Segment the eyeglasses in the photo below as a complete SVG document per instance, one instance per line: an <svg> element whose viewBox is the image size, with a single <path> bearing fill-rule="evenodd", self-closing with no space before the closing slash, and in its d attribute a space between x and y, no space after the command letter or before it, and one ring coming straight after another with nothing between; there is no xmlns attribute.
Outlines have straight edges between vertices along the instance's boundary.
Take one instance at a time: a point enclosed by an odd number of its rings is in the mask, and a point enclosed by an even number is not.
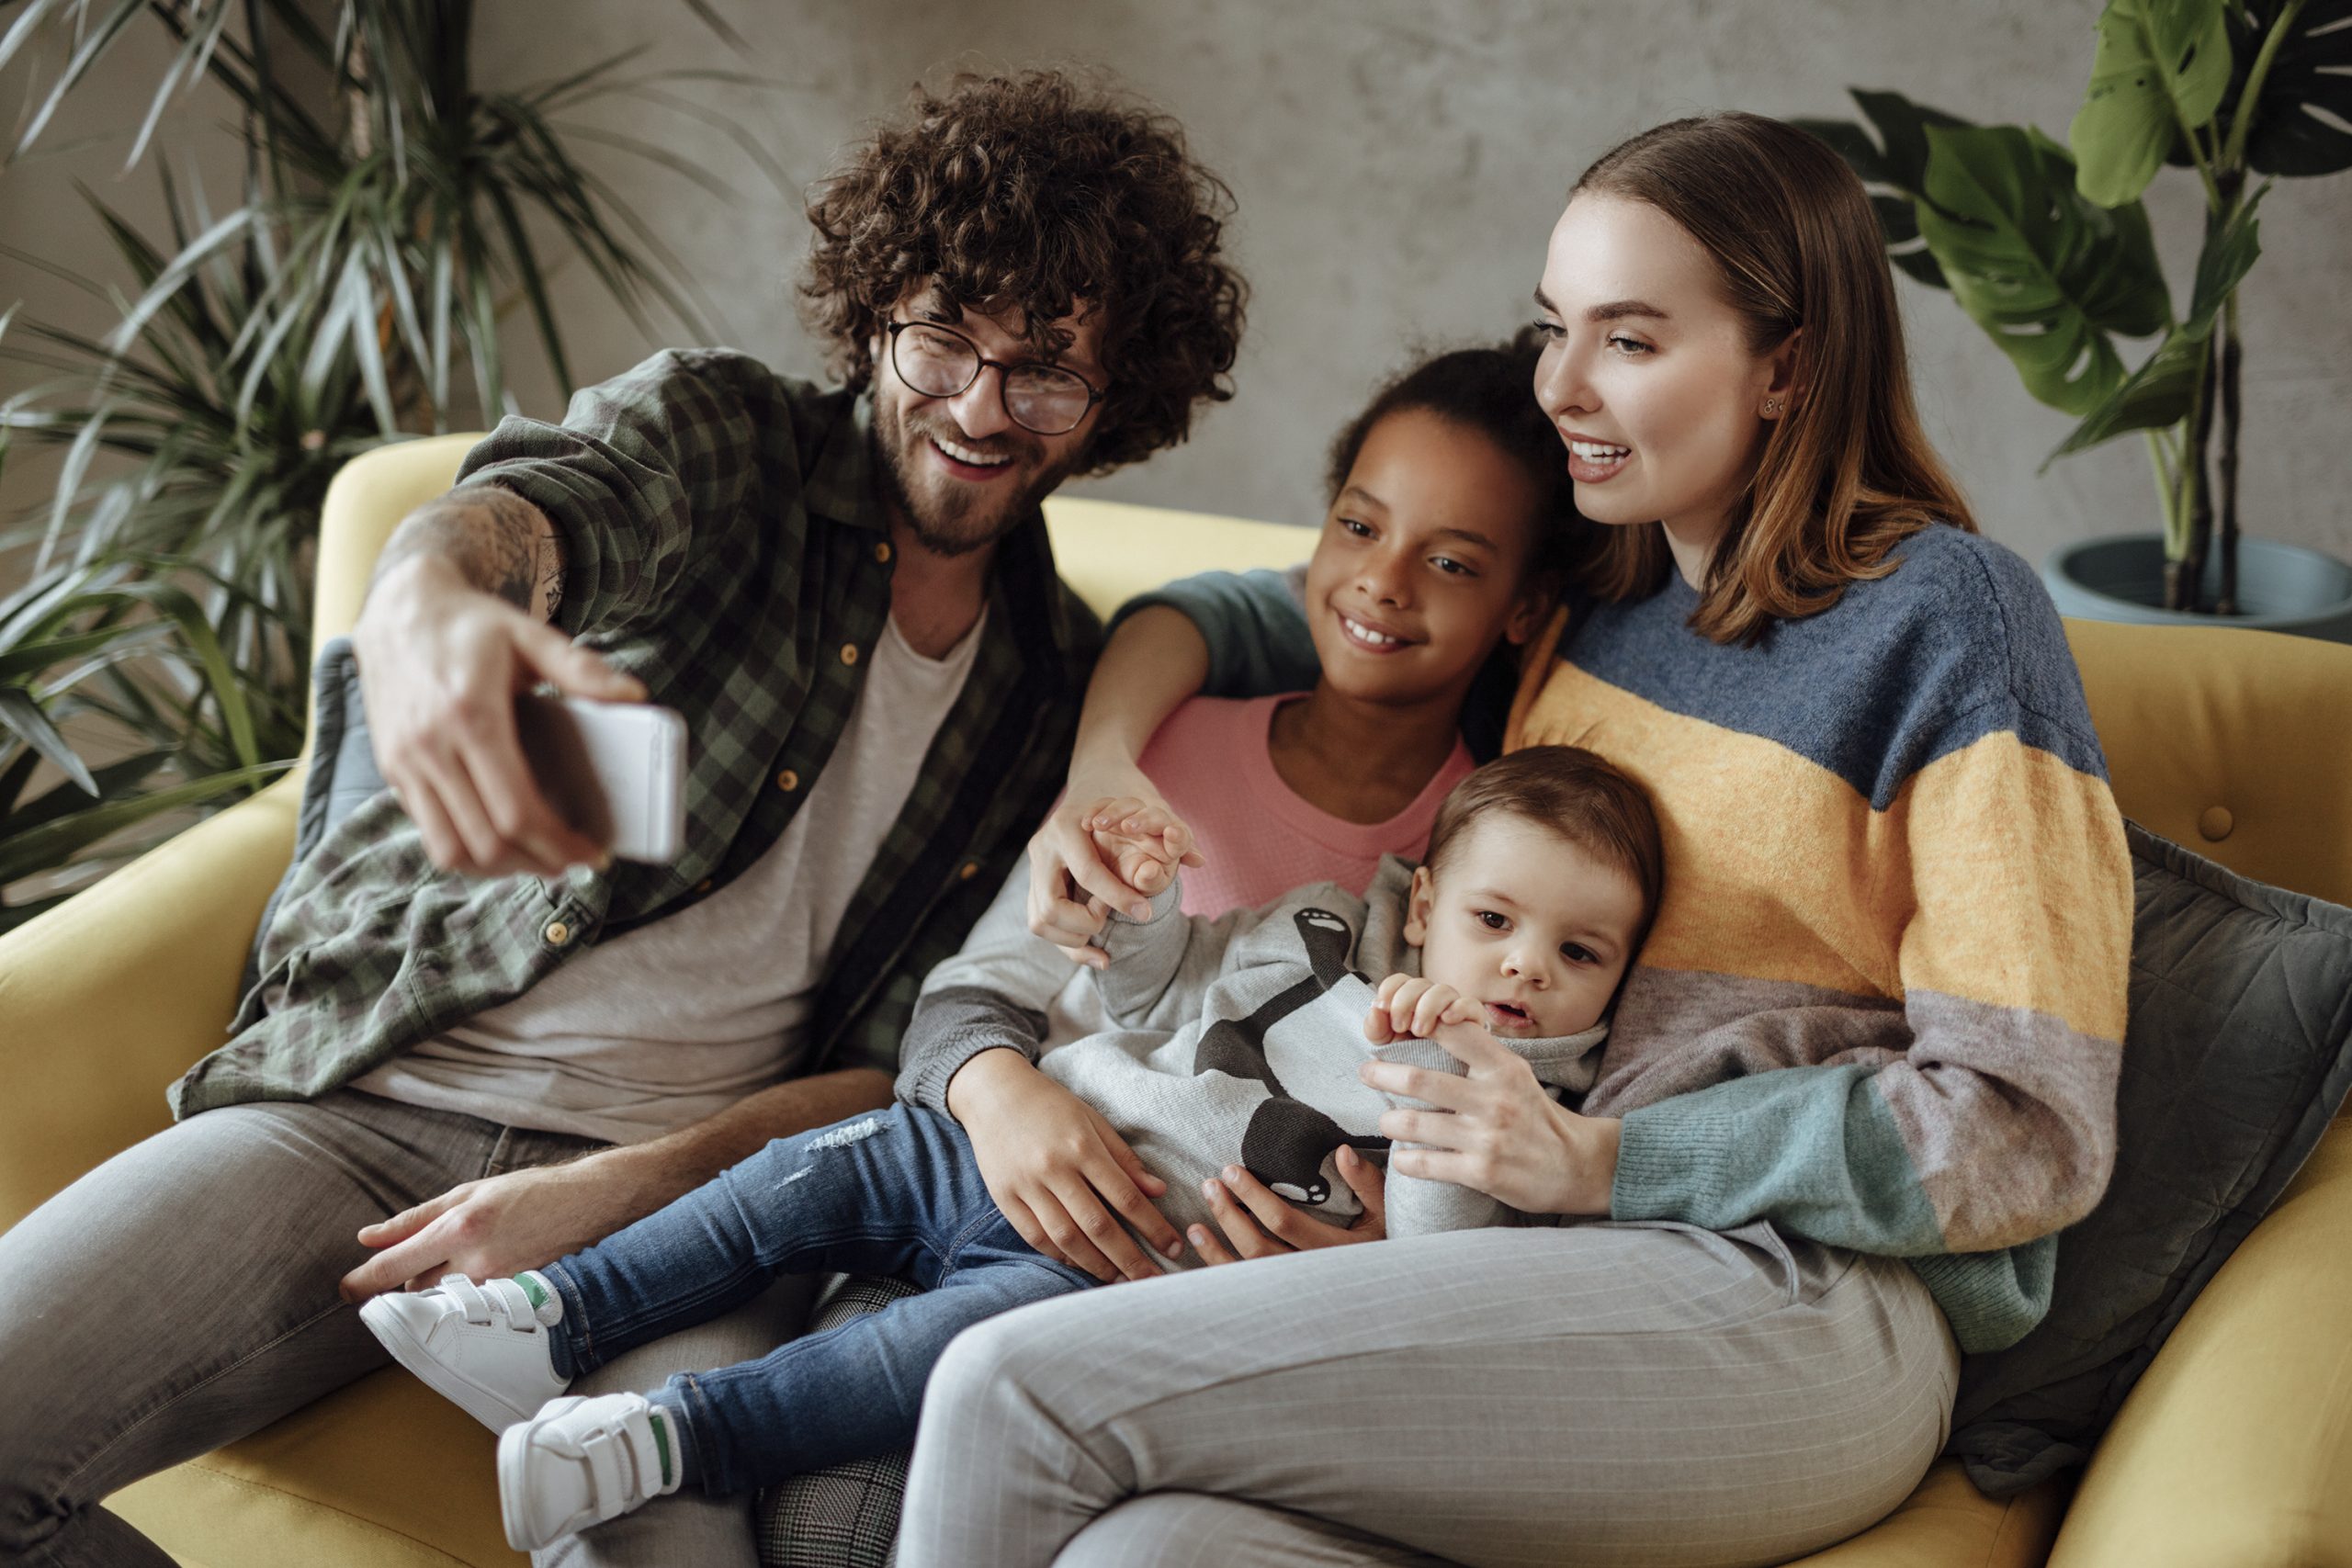
<svg viewBox="0 0 2352 1568"><path fill-rule="evenodd" d="M933 399L956 397L970 387L987 367L1000 370L1002 400L1008 416L1025 429L1041 435L1059 435L1075 429L1105 394L1069 369L1036 362L1011 365L986 357L967 336L944 326L925 321L888 321L890 360L899 379L914 391Z"/></svg>

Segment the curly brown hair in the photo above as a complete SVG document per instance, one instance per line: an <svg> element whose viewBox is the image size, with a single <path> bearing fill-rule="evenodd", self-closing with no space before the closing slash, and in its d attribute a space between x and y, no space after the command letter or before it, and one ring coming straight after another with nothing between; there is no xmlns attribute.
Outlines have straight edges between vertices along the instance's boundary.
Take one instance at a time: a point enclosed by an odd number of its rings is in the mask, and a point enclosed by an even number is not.
<svg viewBox="0 0 2352 1568"><path fill-rule="evenodd" d="M1192 157L1177 122L1061 71L1039 70L1002 78L959 74L939 94L918 85L904 118L882 128L812 194L806 211L816 233L799 292L809 328L829 343L828 367L854 390L873 379L872 341L911 288L934 285L956 309L1019 317L1036 353L1046 357L1068 346L1068 333L1052 326L1083 302L1102 314L1102 364L1110 383L1086 456L1088 472L1102 473L1185 440L1198 401L1228 400L1248 288L1219 250L1233 196L1223 181Z"/></svg>

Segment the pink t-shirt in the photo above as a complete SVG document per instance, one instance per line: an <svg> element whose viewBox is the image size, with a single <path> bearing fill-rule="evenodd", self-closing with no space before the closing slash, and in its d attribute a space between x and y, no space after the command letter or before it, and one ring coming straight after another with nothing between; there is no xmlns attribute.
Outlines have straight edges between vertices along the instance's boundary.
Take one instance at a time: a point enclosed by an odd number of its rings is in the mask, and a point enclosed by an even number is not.
<svg viewBox="0 0 2352 1568"><path fill-rule="evenodd" d="M1175 710L1154 735L1139 765L1193 832L1209 864L1183 873L1183 912L1214 917L1235 908L1256 908L1300 886L1331 880L1362 896L1385 853L1417 861L1423 854L1437 809L1449 790L1476 765L1461 740L1414 800L1394 818L1377 824L1355 825L1326 813L1297 795L1283 782L1271 758L1270 729L1276 707L1301 696L1298 693L1242 700L1194 697Z"/></svg>

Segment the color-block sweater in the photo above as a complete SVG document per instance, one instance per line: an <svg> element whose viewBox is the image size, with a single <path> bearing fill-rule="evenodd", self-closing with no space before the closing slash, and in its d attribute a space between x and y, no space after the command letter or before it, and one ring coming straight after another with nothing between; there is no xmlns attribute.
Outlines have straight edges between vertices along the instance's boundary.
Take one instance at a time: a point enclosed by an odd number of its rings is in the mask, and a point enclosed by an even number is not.
<svg viewBox="0 0 2352 1568"><path fill-rule="evenodd" d="M1699 595L1678 577L1645 600L1571 604L1522 687L1508 744L1575 743L1600 752L1647 785L1659 812L1666 847L1666 898L1623 993L1587 1113L1623 1118L1611 1215L1730 1228L1760 1218L1826 1244L1909 1259L1969 1352L2013 1344L2048 1310L2060 1231L2095 1206L2110 1171L2132 905L2129 853L2077 674L2052 604L2023 560L1980 536L1938 525L1905 541L1888 577L1855 583L1826 612L1773 625L1754 646L1717 646L1689 627ZM1280 575L1191 578L1148 598L1191 614L1212 645L1211 690L1229 694L1294 686L1313 668L1295 592Z"/></svg>

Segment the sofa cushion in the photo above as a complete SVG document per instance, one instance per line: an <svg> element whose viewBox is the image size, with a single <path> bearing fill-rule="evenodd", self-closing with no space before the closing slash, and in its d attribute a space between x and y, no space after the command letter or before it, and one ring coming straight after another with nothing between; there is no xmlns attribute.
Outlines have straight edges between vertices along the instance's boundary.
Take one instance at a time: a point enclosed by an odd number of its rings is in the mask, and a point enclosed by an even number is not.
<svg viewBox="0 0 2352 1568"><path fill-rule="evenodd" d="M894 1560L898 1524L911 1454L905 1450L792 1477L761 1494L756 1506L762 1568L887 1568ZM902 1280L876 1277L834 1277L812 1309L808 1333L825 1333L918 1292L918 1287Z"/></svg>
<svg viewBox="0 0 2352 1568"><path fill-rule="evenodd" d="M2119 1152L2113 1177L2098 1208L2061 1236L2052 1308L2032 1333L2007 1350L1965 1359L1950 1448L1988 1495L2004 1495L2083 1461L2195 1296L2272 1205L2319 1142L2352 1085L2352 910L2248 880L2127 822L2136 877L2129 1018L2119 1091Z"/></svg>

